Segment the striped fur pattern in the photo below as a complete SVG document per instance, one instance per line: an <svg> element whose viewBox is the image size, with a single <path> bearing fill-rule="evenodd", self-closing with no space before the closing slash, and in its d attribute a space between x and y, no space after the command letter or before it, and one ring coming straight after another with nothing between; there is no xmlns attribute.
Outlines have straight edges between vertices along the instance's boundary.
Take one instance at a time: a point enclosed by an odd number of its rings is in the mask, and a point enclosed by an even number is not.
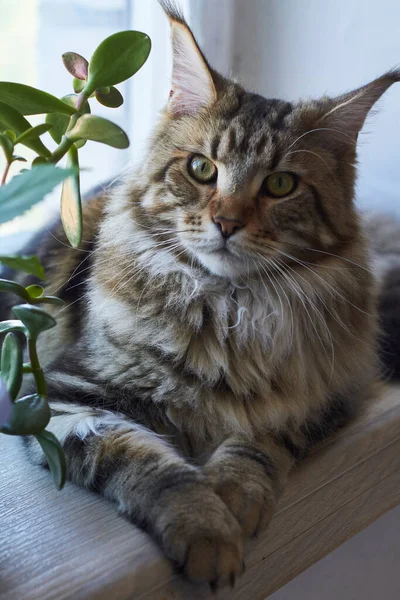
<svg viewBox="0 0 400 600"><path fill-rule="evenodd" d="M190 579L217 585L232 584L243 568L243 538L257 533L268 524L292 466L322 440L342 426L371 392L377 378L375 285L370 270L367 245L354 204L356 137L371 106L400 75L393 71L352 94L295 104L254 95L211 69L179 12L168 2L163 2L171 21L174 46L174 70L171 97L156 128L141 169L86 205L84 245L78 252L52 238L42 242L39 250L49 274L48 291L61 293L69 305L56 314L60 325L43 340L41 356L45 363L54 416L49 427L62 441L68 461L70 479L115 501L124 515L150 533ZM297 185L282 199L264 193L263 180L273 172L292 173ZM217 179L205 184L194 180L187 167L194 154L205 157L217 167ZM35 442L26 442L34 462L45 463ZM189 84L185 56L194 62ZM235 225L227 236L218 221ZM59 228L54 238L65 241Z"/></svg>

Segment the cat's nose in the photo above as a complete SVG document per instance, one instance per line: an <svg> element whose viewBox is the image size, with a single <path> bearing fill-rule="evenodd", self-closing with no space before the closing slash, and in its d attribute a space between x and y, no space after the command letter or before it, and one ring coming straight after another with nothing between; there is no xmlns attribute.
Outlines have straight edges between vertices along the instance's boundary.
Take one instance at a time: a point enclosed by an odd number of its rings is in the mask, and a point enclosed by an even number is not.
<svg viewBox="0 0 400 600"><path fill-rule="evenodd" d="M231 219L221 216L213 216L213 221L219 230L220 230L221 234L224 238L228 238L245 226L241 221L235 219Z"/></svg>

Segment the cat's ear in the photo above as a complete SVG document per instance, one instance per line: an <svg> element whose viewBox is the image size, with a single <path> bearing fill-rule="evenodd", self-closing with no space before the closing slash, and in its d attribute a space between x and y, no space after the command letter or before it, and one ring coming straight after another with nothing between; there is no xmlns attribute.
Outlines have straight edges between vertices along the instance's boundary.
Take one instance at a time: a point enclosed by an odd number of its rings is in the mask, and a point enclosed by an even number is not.
<svg viewBox="0 0 400 600"><path fill-rule="evenodd" d="M172 81L168 109L172 117L179 117L185 115L193 115L203 108L212 105L216 100L217 94L210 68L185 20L173 2L166 0L158 0L170 19L173 57Z"/></svg>
<svg viewBox="0 0 400 600"><path fill-rule="evenodd" d="M392 70L368 84L351 92L327 101L326 112L318 120L317 126L321 127L329 127L356 138L362 127L370 110L388 88L395 82L400 82L400 69L396 70Z"/></svg>

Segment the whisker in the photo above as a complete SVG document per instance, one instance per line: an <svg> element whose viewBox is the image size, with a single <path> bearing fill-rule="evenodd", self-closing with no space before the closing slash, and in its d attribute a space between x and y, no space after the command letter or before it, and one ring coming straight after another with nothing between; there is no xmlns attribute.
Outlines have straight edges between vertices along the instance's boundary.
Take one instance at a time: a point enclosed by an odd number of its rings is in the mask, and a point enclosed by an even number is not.
<svg viewBox="0 0 400 600"><path fill-rule="evenodd" d="M288 148L289 151L299 140L312 133L322 131L332 131L340 134L347 138L353 145L357 145L354 139L343 131L332 128L315 128L304 133L297 138Z"/></svg>
<svg viewBox="0 0 400 600"><path fill-rule="evenodd" d="M287 272L286 267L291 268L280 259L276 258L276 261L280 264L283 271L282 275L294 286L292 289L301 302L312 325L313 325L313 322L305 304L304 299L308 302L320 320L325 330L328 335L331 348L331 366L330 381L333 376L335 355L334 344L333 345L334 338L330 330L326 321L321 312L311 300L291 274ZM325 308L329 312L324 301L317 295L318 300L322 303ZM295 272L292 268L291 271Z"/></svg>
<svg viewBox="0 0 400 600"><path fill-rule="evenodd" d="M320 155L315 152L309 150L302 149L289 152L285 154L285 157L298 153L307 153L315 156L321 160L332 175L333 175L332 169L330 168L328 164Z"/></svg>
<svg viewBox="0 0 400 600"><path fill-rule="evenodd" d="M363 310L355 305L347 298L340 293L316 272L316 271L305 264L300 260L291 255L284 252L280 250L276 249L278 253L290 259L299 264L309 271L314 275L327 287L336 295L360 312L368 316L374 316L369 313Z"/></svg>

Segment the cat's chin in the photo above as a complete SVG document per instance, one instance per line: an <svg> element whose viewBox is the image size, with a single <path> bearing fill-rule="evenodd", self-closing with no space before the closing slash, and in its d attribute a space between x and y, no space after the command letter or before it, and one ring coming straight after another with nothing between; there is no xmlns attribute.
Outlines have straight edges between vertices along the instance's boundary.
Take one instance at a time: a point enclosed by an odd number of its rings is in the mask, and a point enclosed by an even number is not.
<svg viewBox="0 0 400 600"><path fill-rule="evenodd" d="M196 257L203 266L211 273L218 276L231 279L232 278L240 277L245 275L249 275L249 266L248 261L234 255L228 251L217 251L209 253L200 252L196 252Z"/></svg>

